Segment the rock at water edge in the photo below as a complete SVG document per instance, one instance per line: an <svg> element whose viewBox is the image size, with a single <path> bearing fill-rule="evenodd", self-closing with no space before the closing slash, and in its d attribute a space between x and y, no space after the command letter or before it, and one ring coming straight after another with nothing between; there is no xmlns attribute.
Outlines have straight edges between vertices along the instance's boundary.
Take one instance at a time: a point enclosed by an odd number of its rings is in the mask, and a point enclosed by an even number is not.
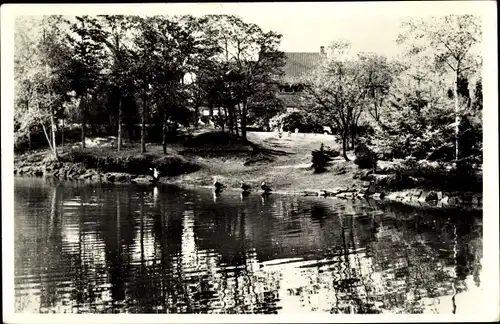
<svg viewBox="0 0 500 324"><path fill-rule="evenodd" d="M425 198L426 203L427 202L432 201L436 201L438 200L438 196L436 192L432 191L430 192L429 192Z"/></svg>

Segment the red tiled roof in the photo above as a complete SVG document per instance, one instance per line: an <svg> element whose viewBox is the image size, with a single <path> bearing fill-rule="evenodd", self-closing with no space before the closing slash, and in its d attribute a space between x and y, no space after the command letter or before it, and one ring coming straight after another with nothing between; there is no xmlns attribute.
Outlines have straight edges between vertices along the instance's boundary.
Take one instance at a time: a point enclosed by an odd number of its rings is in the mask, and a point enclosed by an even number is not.
<svg viewBox="0 0 500 324"><path fill-rule="evenodd" d="M309 72L315 68L319 64L323 58L323 55L318 52L285 52L286 60L286 64L284 70L285 72L284 81L289 82L293 82L293 80L299 77L303 74Z"/></svg>

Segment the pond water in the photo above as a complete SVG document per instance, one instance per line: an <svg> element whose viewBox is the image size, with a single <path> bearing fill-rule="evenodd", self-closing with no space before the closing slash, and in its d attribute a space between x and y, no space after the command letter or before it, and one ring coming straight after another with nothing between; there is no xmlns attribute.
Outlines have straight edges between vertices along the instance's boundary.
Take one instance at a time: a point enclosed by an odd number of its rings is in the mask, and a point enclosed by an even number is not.
<svg viewBox="0 0 500 324"><path fill-rule="evenodd" d="M239 192L224 192L217 197L208 189L190 190L167 186L159 189L130 185L83 184L17 177L14 186L15 264L15 312L32 313L215 313L224 314L316 312L339 313L457 313L466 309L469 302L458 296L481 289L482 211L416 209L412 207L365 200L347 201L324 198L277 195L261 196L258 192L242 198Z"/></svg>

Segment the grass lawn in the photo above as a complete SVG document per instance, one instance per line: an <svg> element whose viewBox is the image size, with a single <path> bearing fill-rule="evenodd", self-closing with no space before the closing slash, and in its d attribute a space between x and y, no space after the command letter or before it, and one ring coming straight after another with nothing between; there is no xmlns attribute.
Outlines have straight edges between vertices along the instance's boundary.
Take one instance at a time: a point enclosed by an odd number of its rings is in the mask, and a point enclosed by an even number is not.
<svg viewBox="0 0 500 324"><path fill-rule="evenodd" d="M334 137L330 135L308 133L304 134L283 134L281 140L275 132L249 132L247 137L249 141L258 146L275 151L271 156L272 161L250 165L245 165L246 157L231 156L227 157L205 157L193 155L191 160L202 167L198 171L168 179L169 182L207 186L211 185L213 176L217 176L218 180L229 187L237 188L241 180L253 187L259 188L262 181L267 181L274 190L290 192L304 190L331 189L342 186L351 186L354 182L351 171L358 168L353 162L345 162L342 157L332 163L336 166L330 166L325 173L315 174L311 168L311 151L319 149L321 143L339 150L339 146L335 141ZM336 169L340 166L346 167L347 173L337 175L330 169ZM175 152L179 147L170 149Z"/></svg>
<svg viewBox="0 0 500 324"><path fill-rule="evenodd" d="M223 146L214 154L206 154L201 147L195 148L187 147L180 143L168 145L167 151L169 156L192 162L201 167L196 171L172 177L162 177L160 182L187 185L211 186L213 182L213 176L217 176L218 180L231 188L238 188L242 180L256 189L260 189L260 184L265 180L275 191L292 192L306 190L332 189L336 187L350 186L360 181L352 179L352 172L358 168L353 162L346 162L340 157L333 160L325 173L315 174L311 168L311 151L319 149L321 143L332 148L339 150L339 145L332 135L306 133L302 134L290 134L284 133L281 139L275 132L249 132L247 136L252 145L235 145L236 149L242 148L242 152L226 151L232 146ZM115 158L140 157L140 146L137 142L124 147L121 152L117 152L116 148L106 147L89 147L83 150L95 156L110 156ZM42 159L49 154L47 150L37 150L21 156L16 156L16 160L20 159L30 161ZM153 144L147 146L145 155L149 156L153 159L165 158L161 145ZM65 147L65 152L71 151L71 146L79 143L73 143ZM257 162L248 164L249 158ZM353 159L352 152L348 152L348 156ZM209 143L216 148L218 143Z"/></svg>

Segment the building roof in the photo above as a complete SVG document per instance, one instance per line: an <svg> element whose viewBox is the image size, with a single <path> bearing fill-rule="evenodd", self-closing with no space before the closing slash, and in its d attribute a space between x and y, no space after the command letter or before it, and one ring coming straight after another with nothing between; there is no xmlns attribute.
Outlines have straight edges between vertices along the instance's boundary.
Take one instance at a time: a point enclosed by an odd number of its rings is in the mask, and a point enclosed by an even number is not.
<svg viewBox="0 0 500 324"><path fill-rule="evenodd" d="M285 74L284 79L285 82L289 82L291 83L302 75L311 71L321 62L324 57L325 56L318 52L285 52L286 60L286 64L284 70Z"/></svg>
<svg viewBox="0 0 500 324"><path fill-rule="evenodd" d="M278 97L282 100L284 106L288 108L301 108L302 106L302 99L300 93L278 93Z"/></svg>

